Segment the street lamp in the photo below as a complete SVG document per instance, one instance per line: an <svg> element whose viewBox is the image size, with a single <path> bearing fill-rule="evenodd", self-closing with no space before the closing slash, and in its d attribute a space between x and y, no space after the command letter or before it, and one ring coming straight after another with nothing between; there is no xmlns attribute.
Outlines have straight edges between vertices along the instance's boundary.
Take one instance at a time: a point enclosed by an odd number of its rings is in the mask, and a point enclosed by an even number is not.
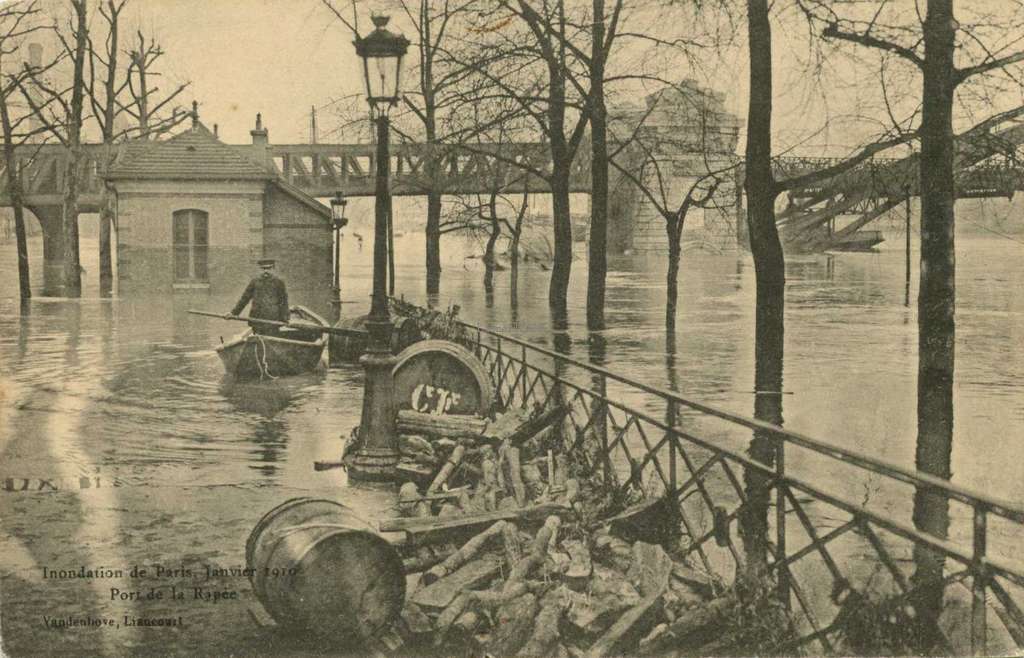
<svg viewBox="0 0 1024 658"><path fill-rule="evenodd" d="M340 319L341 297L340 282L342 229L347 225L348 220L345 216L345 209L348 203L341 191L337 191L330 202L332 215L332 227L334 231L335 241L334 268L333 277L334 299L332 303L335 313L335 320Z"/></svg>
<svg viewBox="0 0 1024 658"><path fill-rule="evenodd" d="M366 325L369 335L368 348L360 360L365 370L364 396L357 448L349 463L349 475L354 481L393 482L398 461L395 402L392 369L395 362L390 350L391 326L386 295L388 250L387 245L388 210L390 203L389 178L389 110L398 103L401 63L409 45L405 36L387 31L388 16L379 15L371 17L375 28L370 34L354 41L356 52L363 61L367 95L377 132L373 272L373 284L370 313Z"/></svg>

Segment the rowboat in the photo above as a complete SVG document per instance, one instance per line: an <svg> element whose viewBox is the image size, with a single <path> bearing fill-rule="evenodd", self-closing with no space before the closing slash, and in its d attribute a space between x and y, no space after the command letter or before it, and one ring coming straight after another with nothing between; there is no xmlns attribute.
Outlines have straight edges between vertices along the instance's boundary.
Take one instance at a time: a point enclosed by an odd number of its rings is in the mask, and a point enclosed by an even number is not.
<svg viewBox="0 0 1024 658"><path fill-rule="evenodd" d="M292 306L290 310L289 326L279 328L277 335L263 335L254 333L251 329L215 349L224 365L226 372L237 380L272 378L299 374L313 370L320 362L328 336L314 327L329 327L328 321L304 306Z"/></svg>

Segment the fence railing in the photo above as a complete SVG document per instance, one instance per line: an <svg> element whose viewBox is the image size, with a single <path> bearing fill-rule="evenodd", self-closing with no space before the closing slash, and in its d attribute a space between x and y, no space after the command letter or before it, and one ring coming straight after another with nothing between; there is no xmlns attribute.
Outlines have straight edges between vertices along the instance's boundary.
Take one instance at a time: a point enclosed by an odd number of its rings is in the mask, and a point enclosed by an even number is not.
<svg viewBox="0 0 1024 658"><path fill-rule="evenodd" d="M590 466L621 492L665 493L678 503L680 525L687 536L683 550L708 571L729 581L747 558L738 517L759 508L767 538L767 566L775 575L780 598L794 613L798 638L782 650L794 651L814 642L825 652L832 652L848 620L843 606L853 593L877 602L881 609L902 612L923 583L913 577L914 554L922 549L945 560L942 582L945 598L943 643L948 654L969 650L976 655L1002 651L1006 641L1024 647L1024 616L1018 603L1024 598L1024 565L1012 558L1024 533L1024 507L896 464L693 400L538 345L485 328L463 323L471 347L487 367L499 402L507 406L564 405L568 410L562 436L572 450L589 445ZM948 500L949 530L944 538L915 528L910 509L915 491ZM748 450L752 432L768 444L769 459L754 459ZM861 492L860 500L850 497L851 489Z"/></svg>

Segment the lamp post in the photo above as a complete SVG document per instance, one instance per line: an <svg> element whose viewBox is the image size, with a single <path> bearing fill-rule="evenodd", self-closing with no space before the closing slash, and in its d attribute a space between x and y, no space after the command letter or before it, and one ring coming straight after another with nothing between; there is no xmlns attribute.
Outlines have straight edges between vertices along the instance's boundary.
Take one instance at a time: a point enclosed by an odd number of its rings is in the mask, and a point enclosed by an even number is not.
<svg viewBox="0 0 1024 658"><path fill-rule="evenodd" d="M340 311L342 302L341 297L340 282L342 229L347 225L348 220L345 216L345 209L347 205L347 201L341 191L337 191L330 202L332 215L332 226L335 238L334 247L334 259L333 286L334 298L331 303L334 308L335 322L340 318Z"/></svg>
<svg viewBox="0 0 1024 658"><path fill-rule="evenodd" d="M394 360L390 347L391 327L386 292L388 251L387 240L388 210L390 203L389 178L389 110L398 103L401 63L410 42L405 37L387 30L388 16L372 16L375 29L369 34L354 41L357 54L363 61L368 100L377 136L375 195L375 219L371 310L366 324L369 335L367 351L360 360L365 370L364 396L357 448L349 461L349 476L356 481L388 483L394 481L398 459L395 404L392 371Z"/></svg>

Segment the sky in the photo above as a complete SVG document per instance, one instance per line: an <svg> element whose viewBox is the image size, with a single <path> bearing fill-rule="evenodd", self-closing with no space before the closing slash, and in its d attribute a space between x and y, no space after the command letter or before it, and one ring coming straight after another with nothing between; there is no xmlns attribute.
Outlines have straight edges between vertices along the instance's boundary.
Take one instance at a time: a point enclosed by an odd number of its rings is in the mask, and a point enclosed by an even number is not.
<svg viewBox="0 0 1024 658"><path fill-rule="evenodd" d="M168 78L163 88L171 87L175 81L191 80L191 87L180 96L182 106L188 107L196 99L202 121L212 128L216 123L222 140L229 143L248 143L257 112L261 113L272 144L308 142L310 109L317 106L321 141L334 141L328 131L337 124L331 101L361 91L363 81L350 33L319 0L129 0L126 18L157 38L166 52L160 63ZM877 121L863 121L865 115L879 115L878 62L872 54L858 59L835 57L823 66L821 79L809 75L815 48L801 17L785 2L773 14L776 152L841 155L870 139L880 129ZM726 108L742 119L746 113L748 74L743 27L745 13L734 14L737 28L732 47L705 53L702 61L695 60L669 69L665 75L676 79L693 78L726 95ZM653 1L634 17L639 31L677 33L681 25L665 18L662 2ZM396 15L392 23L412 37L395 8L396 0L358 0L364 27L372 10L382 10ZM910 77L901 91L918 102L920 81ZM352 6L345 0L334 0L349 13ZM1009 101L1021 103L1020 87ZM45 0L49 4L62 7L64 0ZM998 4L1000 0L977 0L979 4Z"/></svg>
<svg viewBox="0 0 1024 658"><path fill-rule="evenodd" d="M218 123L220 138L229 143L248 143L257 112L261 112L272 143L292 143L308 141L310 107L326 105L334 98L361 90L362 79L349 32L320 3L309 0L132 0L136 19L158 38L165 50L165 68L179 78L193 81L185 95L188 103L198 100L201 120L209 126ZM330 111L321 107L319 115Z"/></svg>

